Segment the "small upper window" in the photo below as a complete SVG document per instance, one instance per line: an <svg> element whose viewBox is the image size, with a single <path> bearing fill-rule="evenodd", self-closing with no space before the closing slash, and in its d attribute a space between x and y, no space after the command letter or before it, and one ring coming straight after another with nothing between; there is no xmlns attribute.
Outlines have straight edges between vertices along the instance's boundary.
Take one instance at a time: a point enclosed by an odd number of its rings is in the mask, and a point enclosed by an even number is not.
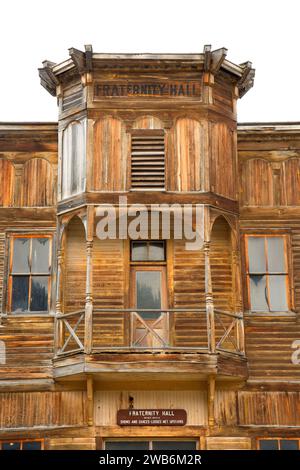
<svg viewBox="0 0 300 470"><path fill-rule="evenodd" d="M251 311L272 312L284 312L289 310L288 303L288 278L287 245L286 236L247 236L247 267L248 289L250 299Z"/></svg>
<svg viewBox="0 0 300 470"><path fill-rule="evenodd" d="M165 245L164 241L131 241L131 261L165 261Z"/></svg>
<svg viewBox="0 0 300 470"><path fill-rule="evenodd" d="M271 438L269 439L259 439L258 444L259 442L259 450L298 450L300 449L299 444L299 439L285 439L275 438Z"/></svg>
<svg viewBox="0 0 300 470"><path fill-rule="evenodd" d="M39 312L48 311L49 307L50 287L51 261L51 240L50 236L13 236L11 241L10 260L9 287L9 310L14 313L29 312Z"/></svg>
<svg viewBox="0 0 300 470"><path fill-rule="evenodd" d="M0 441L0 449L3 450L42 450L43 448L43 441L41 440L14 440L10 441Z"/></svg>
<svg viewBox="0 0 300 470"><path fill-rule="evenodd" d="M131 147L131 189L150 190L163 190L165 187L165 152L164 135L163 131L151 130L149 131L143 131L142 133L132 134Z"/></svg>

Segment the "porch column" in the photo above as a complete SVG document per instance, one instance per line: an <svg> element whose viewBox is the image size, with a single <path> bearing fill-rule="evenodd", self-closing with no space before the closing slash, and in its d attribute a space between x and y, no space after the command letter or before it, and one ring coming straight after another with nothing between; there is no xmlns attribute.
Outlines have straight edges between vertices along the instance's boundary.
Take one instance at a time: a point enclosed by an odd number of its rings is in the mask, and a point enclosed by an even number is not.
<svg viewBox="0 0 300 470"><path fill-rule="evenodd" d="M208 348L211 353L215 353L215 326L214 309L212 287L211 271L210 258L210 241L205 241L204 244L205 266L205 297L206 307L207 321L208 343Z"/></svg>
<svg viewBox="0 0 300 470"><path fill-rule="evenodd" d="M241 274L241 267L240 254L238 250L234 249L232 252L232 257L233 277L234 283L233 287L234 297L234 301L235 309L237 314L243 317L243 301L242 297ZM244 334L244 322L242 318L237 321L236 335L236 339L238 351L244 354L245 353Z"/></svg>
<svg viewBox="0 0 300 470"><path fill-rule="evenodd" d="M86 287L85 310L85 329L84 346L86 354L90 354L92 350L92 336L93 330L92 320L93 312L93 264L92 260L93 248L94 218L94 206L88 206L87 211L87 215L86 224L87 222L86 231L87 236L86 243Z"/></svg>
<svg viewBox="0 0 300 470"><path fill-rule="evenodd" d="M61 348L63 347L64 337L64 329L63 322L56 317L62 314L63 306L63 280L64 258L64 236L62 233L63 226L59 226L58 230L58 234L57 263L56 288L56 299L55 310L56 314L55 323L55 336L54 341L55 349L55 353Z"/></svg>
<svg viewBox="0 0 300 470"><path fill-rule="evenodd" d="M215 375L210 375L208 378L208 387L207 391L208 405L208 424L210 427L215 425L215 392L216 380Z"/></svg>

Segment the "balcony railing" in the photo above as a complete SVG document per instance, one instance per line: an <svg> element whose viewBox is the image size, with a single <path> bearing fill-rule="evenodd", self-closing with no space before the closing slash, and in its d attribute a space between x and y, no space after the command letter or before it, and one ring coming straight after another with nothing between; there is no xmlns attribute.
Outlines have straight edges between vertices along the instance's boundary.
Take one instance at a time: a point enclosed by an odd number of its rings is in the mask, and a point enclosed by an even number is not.
<svg viewBox="0 0 300 470"><path fill-rule="evenodd" d="M208 315L205 309L182 309L184 308L161 310L131 309L111 309L94 309L90 322L88 321L84 310L57 315L55 329L55 356L63 356L78 353L94 354L107 351L129 352L134 351L190 351L202 353L211 353L222 352L236 355L244 356L244 342L243 319L240 314L227 312L216 309Z"/></svg>

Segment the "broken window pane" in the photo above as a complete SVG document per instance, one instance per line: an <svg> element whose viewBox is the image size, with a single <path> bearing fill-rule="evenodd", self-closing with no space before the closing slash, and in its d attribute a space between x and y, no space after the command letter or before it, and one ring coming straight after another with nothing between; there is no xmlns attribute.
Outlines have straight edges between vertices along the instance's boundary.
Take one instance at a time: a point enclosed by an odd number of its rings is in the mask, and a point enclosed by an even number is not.
<svg viewBox="0 0 300 470"><path fill-rule="evenodd" d="M265 273L266 271L265 245L265 241L264 237L248 237L248 245L249 267L249 273Z"/></svg>
<svg viewBox="0 0 300 470"><path fill-rule="evenodd" d="M13 260L12 273L18 273L22 274L29 273L30 269L29 266L30 238L15 238L13 245Z"/></svg>
<svg viewBox="0 0 300 470"><path fill-rule="evenodd" d="M250 283L251 305L251 309L254 311L270 311L267 303L266 290L266 275L250 275Z"/></svg>
<svg viewBox="0 0 300 470"><path fill-rule="evenodd" d="M29 280L29 276L14 276L12 282L12 311L17 312L23 312L28 310L28 294Z"/></svg>
<svg viewBox="0 0 300 470"><path fill-rule="evenodd" d="M32 241L32 270L31 268L32 273L42 273L47 274L49 271L49 239L44 237L45 238L33 238Z"/></svg>
<svg viewBox="0 0 300 470"><path fill-rule="evenodd" d="M286 290L286 275L270 275L269 278L270 305L270 311L287 311L288 309L287 305Z"/></svg>
<svg viewBox="0 0 300 470"><path fill-rule="evenodd" d="M31 294L30 311L48 311L48 276L33 276L31 280L32 283L31 288Z"/></svg>

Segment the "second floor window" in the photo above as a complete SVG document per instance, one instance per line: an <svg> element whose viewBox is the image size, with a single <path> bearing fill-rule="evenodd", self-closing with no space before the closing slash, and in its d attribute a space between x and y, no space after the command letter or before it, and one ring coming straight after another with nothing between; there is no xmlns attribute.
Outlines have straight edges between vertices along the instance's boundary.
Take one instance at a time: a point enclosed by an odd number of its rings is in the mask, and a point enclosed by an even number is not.
<svg viewBox="0 0 300 470"><path fill-rule="evenodd" d="M266 236L261 235L257 236L246 236L247 266L247 278L249 298L249 303L251 307L251 311L266 312L285 312L289 310L289 285L288 272L287 249L287 236Z"/></svg>
<svg viewBox="0 0 300 470"><path fill-rule="evenodd" d="M49 310L51 263L51 236L38 235L32 236L19 235L11 237L10 254L9 277L9 296L8 303L9 311L14 313L31 312L45 312Z"/></svg>
<svg viewBox="0 0 300 470"><path fill-rule="evenodd" d="M148 130L132 134L131 149L131 188L139 190L163 190L165 187L165 155L164 132L156 130Z"/></svg>

